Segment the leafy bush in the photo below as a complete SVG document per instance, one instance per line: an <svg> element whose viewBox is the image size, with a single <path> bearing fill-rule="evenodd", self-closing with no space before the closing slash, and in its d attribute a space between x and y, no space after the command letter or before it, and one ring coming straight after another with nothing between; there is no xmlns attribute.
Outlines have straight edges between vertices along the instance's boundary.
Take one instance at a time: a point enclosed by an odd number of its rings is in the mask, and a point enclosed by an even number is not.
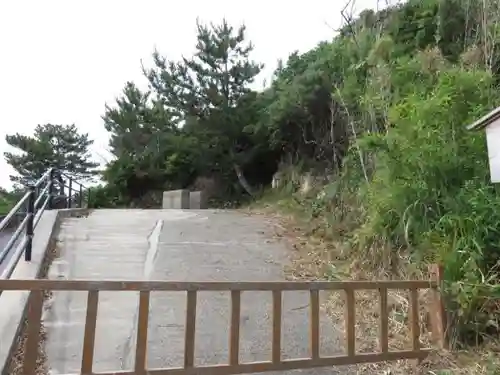
<svg viewBox="0 0 500 375"><path fill-rule="evenodd" d="M8 192L3 189L0 188L0 215L5 215L9 213L9 212L13 207L16 203L16 199L15 195Z"/></svg>
<svg viewBox="0 0 500 375"><path fill-rule="evenodd" d="M499 236L500 200L489 181L486 149L483 135L466 131L465 126L490 109L490 103L498 98L491 75L481 71L468 71L455 67L445 67L428 77L434 82L431 90L425 85L415 83L413 91L392 105L389 118L390 130L385 134L367 135L366 139L376 138L377 142L365 142L364 151L372 154L376 164L371 181L361 198L362 203L366 210L365 220L358 232L361 247L367 247L382 236L387 239L394 249L410 248L413 257L419 260L435 261L446 265L446 279L452 286L465 280L471 284L482 284L487 274L497 266L500 252ZM461 323L470 322L477 311L477 302L485 296L454 287ZM404 66L397 66L397 71L404 71Z"/></svg>
<svg viewBox="0 0 500 375"><path fill-rule="evenodd" d="M6 199L2 197L0 197L0 215L5 215L9 212L12 207L12 206L11 202Z"/></svg>
<svg viewBox="0 0 500 375"><path fill-rule="evenodd" d="M124 198L121 194L119 189L113 185L102 185L102 184L95 187L89 188L89 203L88 201L89 208L116 208L125 207L128 205L129 201Z"/></svg>

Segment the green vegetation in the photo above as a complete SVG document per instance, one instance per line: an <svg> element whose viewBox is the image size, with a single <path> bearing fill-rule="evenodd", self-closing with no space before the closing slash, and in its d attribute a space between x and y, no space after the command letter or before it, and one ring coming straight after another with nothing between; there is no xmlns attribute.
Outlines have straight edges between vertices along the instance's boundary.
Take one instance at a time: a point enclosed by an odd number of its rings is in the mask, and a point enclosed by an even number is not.
<svg viewBox="0 0 500 375"><path fill-rule="evenodd" d="M96 174L95 169L98 165L90 160L89 147L94 143L89 138L88 134L80 134L76 125L60 125L46 124L36 126L33 136L28 136L17 133L13 135L6 135L6 143L16 149L15 153L7 152L3 153L7 162L18 173L10 177L11 181L16 183L18 187L37 181L51 166L69 173L79 179L87 179Z"/></svg>
<svg viewBox="0 0 500 375"><path fill-rule="evenodd" d="M3 189L0 192L0 215L7 213L24 194L24 187L28 184L36 182L49 168L54 167L65 172L80 181L84 181L90 179L98 173L96 169L98 164L92 161L89 148L93 143L87 134L81 134L75 125L62 125L46 124L35 127L33 136L29 136L18 133L6 136L6 141L16 152L5 152L4 156L8 164L12 166L16 174L9 177L14 184L13 190L8 192Z"/></svg>
<svg viewBox="0 0 500 375"><path fill-rule="evenodd" d="M484 134L468 132L464 127L499 104L500 65L500 5L493 1L453 0L414 0L378 12L366 11L348 22L333 39L303 54L293 53L286 63L280 62L270 87L259 93L249 88L262 67L251 59L252 45L245 40L245 27L233 28L224 21L219 25L198 25L195 55L175 62L155 51L151 68L143 68L150 90L144 93L129 81L115 104L106 107L102 120L111 137L110 150L115 157L102 173L106 183L95 190L96 207L152 205L156 191L180 188L207 188L215 202L238 205L259 198L277 171L281 187L273 191L272 207L293 206L314 236L322 239L335 262L349 261L345 271L363 277L399 277L424 276L427 263L443 263L453 325L452 342L456 348L479 343L498 332L499 314L500 198L489 180ZM316 181L307 193L300 192L303 178L309 174Z"/></svg>
<svg viewBox="0 0 500 375"><path fill-rule="evenodd" d="M150 191L179 188L201 183L205 180L217 187L212 193L212 199L228 198L238 200L245 194L252 195L254 186L268 183L276 168L277 157L267 143L267 131L255 129L263 106L263 96L251 90L249 86L261 69L261 65L252 61L249 56L254 47L245 41L245 27L236 29L223 22L219 25L206 26L199 23L195 56L179 61L169 61L158 52L153 54L153 67L143 69L152 91L143 93L131 82L127 83L121 97L117 99L114 106L107 106L103 117L105 125L111 136L110 150L116 158L109 165L104 175L110 189L119 188L121 199L115 204L128 204L139 200Z"/></svg>
<svg viewBox="0 0 500 375"><path fill-rule="evenodd" d="M1 188L0 189L0 216L7 215L11 209L12 209L15 204L14 200L8 192Z"/></svg>

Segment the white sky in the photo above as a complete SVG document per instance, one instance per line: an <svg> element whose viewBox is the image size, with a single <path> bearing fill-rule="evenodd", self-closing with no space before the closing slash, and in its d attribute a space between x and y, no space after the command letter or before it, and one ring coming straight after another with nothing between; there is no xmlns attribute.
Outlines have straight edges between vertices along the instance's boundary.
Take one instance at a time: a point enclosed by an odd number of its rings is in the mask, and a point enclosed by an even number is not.
<svg viewBox="0 0 500 375"><path fill-rule="evenodd" d="M204 21L218 22L225 16L232 25L247 24L247 37L255 44L254 59L267 65L260 79L269 79L279 58L286 58L295 50L306 52L322 40L329 40L335 35L331 27L337 28L341 23L340 11L346 0L266 0L243 1L229 0L140 0L43 0L0 0L0 187L10 187L9 175L12 171L3 158L3 153L8 150L4 135L16 133L31 134L36 125L45 123L64 124L74 123L83 131L88 132L95 141L93 152L97 161L103 162L102 157L109 158L106 151L108 139L101 120L105 103L113 103L115 97L119 95L126 81L130 80L145 86L141 71L140 59L148 63L155 46L163 54L175 58L192 53L195 43L195 21L198 16ZM356 0L356 11L374 7L385 0Z"/></svg>

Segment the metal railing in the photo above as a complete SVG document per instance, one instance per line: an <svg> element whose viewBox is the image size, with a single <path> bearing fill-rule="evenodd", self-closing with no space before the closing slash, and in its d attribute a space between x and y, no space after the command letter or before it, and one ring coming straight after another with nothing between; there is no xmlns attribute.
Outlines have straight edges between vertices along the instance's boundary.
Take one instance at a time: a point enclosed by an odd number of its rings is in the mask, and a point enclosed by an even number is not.
<svg viewBox="0 0 500 375"><path fill-rule="evenodd" d="M77 207L82 207L89 201L89 191L72 177L57 169L51 168L36 182L27 186L26 192L23 196L4 218L0 223L0 234L9 233L7 232L19 217L23 218L21 222L16 226L7 243L3 248L0 248L0 279L8 279L11 275L20 259L23 253L25 261L31 262L34 231L43 214L46 209L57 209ZM85 191L87 194L86 201L84 198Z"/></svg>

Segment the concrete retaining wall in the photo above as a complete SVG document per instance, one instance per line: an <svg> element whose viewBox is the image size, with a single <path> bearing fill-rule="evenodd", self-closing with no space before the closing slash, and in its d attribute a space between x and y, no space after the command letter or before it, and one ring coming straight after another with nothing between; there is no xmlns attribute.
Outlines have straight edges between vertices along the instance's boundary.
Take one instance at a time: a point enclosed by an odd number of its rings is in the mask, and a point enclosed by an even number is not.
<svg viewBox="0 0 500 375"><path fill-rule="evenodd" d="M187 190L182 189L182 190L165 191L163 194L162 209L207 209L207 199L206 195L204 191L197 191L191 192Z"/></svg>
<svg viewBox="0 0 500 375"><path fill-rule="evenodd" d="M89 212L85 209L70 209L66 210L48 210L44 212L35 230L33 239L32 258L32 262L26 262L22 259L20 259L10 279L34 279L41 278L45 263L48 259L48 253L54 248L61 222L64 218L82 215ZM27 308L28 291L7 291L0 294L0 374L7 375L8 367L11 358L12 352L16 347L18 342L21 328L24 321ZM15 262L17 259L11 258L8 262Z"/></svg>

